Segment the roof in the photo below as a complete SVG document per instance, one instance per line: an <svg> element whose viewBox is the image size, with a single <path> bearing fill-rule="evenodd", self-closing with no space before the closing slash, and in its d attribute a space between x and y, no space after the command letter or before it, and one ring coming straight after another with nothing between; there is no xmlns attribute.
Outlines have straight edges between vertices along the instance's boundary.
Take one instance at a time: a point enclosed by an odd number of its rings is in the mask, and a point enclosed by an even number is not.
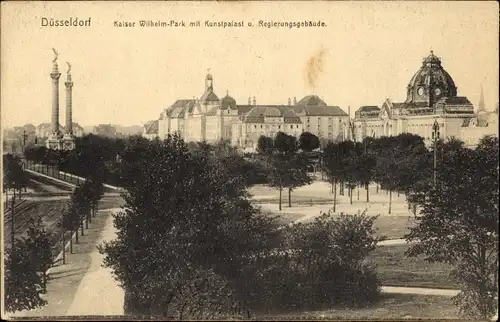
<svg viewBox="0 0 500 322"><path fill-rule="evenodd" d="M360 112L376 112L380 111L380 108L377 106L362 106L357 110ZM394 103L393 104L394 106Z"/></svg>
<svg viewBox="0 0 500 322"><path fill-rule="evenodd" d="M327 106L327 104L320 98L316 95L309 95L307 96L306 96L296 103L295 105L308 106Z"/></svg>
<svg viewBox="0 0 500 322"><path fill-rule="evenodd" d="M348 114L339 107L337 106L315 105L317 106L311 105L296 105L291 107L295 113L299 114L304 114L307 116L347 116Z"/></svg>
<svg viewBox="0 0 500 322"><path fill-rule="evenodd" d="M168 117L173 118L183 118L187 110L189 113L194 108L196 101L193 99L182 99L176 101L165 111Z"/></svg>
<svg viewBox="0 0 500 322"><path fill-rule="evenodd" d="M159 122L158 120L153 120L146 122L146 124L144 126L144 130L145 134L158 134Z"/></svg>
<svg viewBox="0 0 500 322"><path fill-rule="evenodd" d="M258 106L254 106L243 118L243 123L263 123L266 117L283 117L285 123L289 123L296 124L301 123L300 118L295 113L292 109L282 106L264 106L260 105Z"/></svg>
<svg viewBox="0 0 500 322"><path fill-rule="evenodd" d="M73 129L78 128L78 129L82 129L83 131L83 127L77 123L76 122L72 122L72 125Z"/></svg>
<svg viewBox="0 0 500 322"><path fill-rule="evenodd" d="M51 127L51 123L42 123L37 126L37 129L50 129ZM64 128L60 123L59 126L59 131L64 130Z"/></svg>
<svg viewBox="0 0 500 322"><path fill-rule="evenodd" d="M218 102L219 100L219 99L215 93L213 91L209 90L210 91L205 92L201 98L200 97L200 101L205 102Z"/></svg>
<svg viewBox="0 0 500 322"><path fill-rule="evenodd" d="M453 97L443 97L437 101L438 104L443 103L449 105L472 105L472 104L466 97L460 96L457 96Z"/></svg>
<svg viewBox="0 0 500 322"><path fill-rule="evenodd" d="M298 101L295 105L291 107L295 113L299 114L304 114L307 116L347 116L347 113L343 111L340 107L336 106L328 106L321 98L316 95L308 95Z"/></svg>
<svg viewBox="0 0 500 322"><path fill-rule="evenodd" d="M236 109L236 103L235 99L230 96L227 94L223 99L222 97L221 104L221 108L224 109L230 108L231 109Z"/></svg>

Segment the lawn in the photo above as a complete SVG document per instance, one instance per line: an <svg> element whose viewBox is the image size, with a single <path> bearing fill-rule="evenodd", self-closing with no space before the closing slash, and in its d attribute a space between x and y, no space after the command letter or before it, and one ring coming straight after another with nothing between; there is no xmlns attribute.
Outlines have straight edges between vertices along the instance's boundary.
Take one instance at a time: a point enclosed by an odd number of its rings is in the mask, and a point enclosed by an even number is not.
<svg viewBox="0 0 500 322"><path fill-rule="evenodd" d="M456 319L460 318L458 309L449 297L400 294L382 294L380 301L375 305L363 308L352 309L344 308L328 309L311 311L279 313L281 312L271 312L258 314L252 319L257 320L335 320L386 319L396 320L399 319Z"/></svg>
<svg viewBox="0 0 500 322"><path fill-rule="evenodd" d="M392 286L417 287L457 289L458 286L455 280L448 275L452 267L449 265L441 263L428 263L422 257L412 258L407 257L403 254L408 247L407 245L398 245L396 246L380 246L372 253L371 257L377 265L377 269L378 275L383 285Z"/></svg>

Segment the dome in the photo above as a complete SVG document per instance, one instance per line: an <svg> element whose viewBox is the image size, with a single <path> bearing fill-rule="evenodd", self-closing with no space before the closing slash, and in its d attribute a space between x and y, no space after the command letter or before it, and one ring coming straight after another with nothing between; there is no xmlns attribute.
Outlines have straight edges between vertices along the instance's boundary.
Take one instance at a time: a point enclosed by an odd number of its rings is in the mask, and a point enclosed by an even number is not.
<svg viewBox="0 0 500 322"><path fill-rule="evenodd" d="M442 67L440 58L434 55L433 51L431 51L430 55L424 58L421 68L417 71L411 79L407 87L407 98L405 103L429 103L429 86L433 94L431 97L433 102L437 102L438 99L442 97L457 97L457 89L451 76Z"/></svg>
<svg viewBox="0 0 500 322"><path fill-rule="evenodd" d="M235 99L230 96L227 94L226 96L222 98L221 103L222 110L227 108L231 109L235 109L236 107L236 103Z"/></svg>

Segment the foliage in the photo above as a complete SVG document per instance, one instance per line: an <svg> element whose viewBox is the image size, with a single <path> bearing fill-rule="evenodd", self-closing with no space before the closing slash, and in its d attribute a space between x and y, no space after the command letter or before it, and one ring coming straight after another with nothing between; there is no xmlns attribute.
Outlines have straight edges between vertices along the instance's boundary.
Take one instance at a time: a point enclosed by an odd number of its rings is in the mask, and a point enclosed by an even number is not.
<svg viewBox="0 0 500 322"><path fill-rule="evenodd" d="M33 264L30 257L27 245L21 240L16 240L12 248L6 250L5 260L4 299L5 310L11 312L33 309L45 305L46 301L40 298L37 287L40 283L40 278L37 274L36 268Z"/></svg>
<svg viewBox="0 0 500 322"><path fill-rule="evenodd" d="M257 152L261 154L267 154L271 153L274 148L274 143L272 139L263 135L262 135L258 138L257 147Z"/></svg>
<svg viewBox="0 0 500 322"><path fill-rule="evenodd" d="M456 299L465 314L481 318L489 318L494 313L496 306L495 296L498 292L498 179L498 138L485 138L474 151L455 144L448 148L440 161L438 175L438 185L429 187L425 192L425 201L421 201L422 210L416 225L406 237L410 241L416 241L408 250L409 256L425 255L427 260L449 263L455 267L454 274L462 286L461 292Z"/></svg>
<svg viewBox="0 0 500 322"><path fill-rule="evenodd" d="M299 140L299 147L304 151L310 152L320 147L320 143L319 138L315 135L309 132L304 132L300 135Z"/></svg>
<svg viewBox="0 0 500 322"><path fill-rule="evenodd" d="M45 289L46 282L46 271L50 268L53 263L51 245L52 235L45 230L42 221L41 216L37 216L36 218L31 218L28 223L27 237L23 240L25 244L33 266L37 272L42 274L43 277L42 284Z"/></svg>
<svg viewBox="0 0 500 322"><path fill-rule="evenodd" d="M98 247L105 257L105 265L111 268L127 294L127 313L173 316L181 312L185 315L216 316L216 308L207 304L207 299L221 303L245 301L250 297L243 291L249 280L241 277L249 267L258 267L258 258L253 259L254 263L249 266L249 258L270 248L268 236L273 235L276 228L272 220L260 214L246 198L245 187L240 177L229 172L213 157L205 153L196 154L190 153L183 141L178 136L172 136L154 147L146 147L144 152L151 157L141 160L142 172L135 174L134 183L124 196L126 203L123 212L115 216L114 224L118 231L117 239ZM218 307L225 310L233 305L225 304Z"/></svg>
<svg viewBox="0 0 500 322"><path fill-rule="evenodd" d="M8 188L9 189L19 190L22 188L26 187L29 180L27 175L23 169L22 164L20 158L11 154L4 154L3 157L3 185L6 192Z"/></svg>
<svg viewBox="0 0 500 322"><path fill-rule="evenodd" d="M286 134L282 132L278 132L274 140L274 149L278 152L284 154L291 154L296 152L298 148L297 140L296 137Z"/></svg>
<svg viewBox="0 0 500 322"><path fill-rule="evenodd" d="M282 251L280 259L275 259L276 269L268 271L272 297L270 305L301 309L317 309L319 305L330 307L341 305L353 306L366 304L377 300L379 293L379 282L376 276L375 268L368 259L368 255L375 249L378 238L374 237L373 223L376 217L368 217L364 214L359 213L354 215L346 215L334 216L330 214L325 214L317 218L311 223L293 225L285 231L285 248L290 251Z"/></svg>

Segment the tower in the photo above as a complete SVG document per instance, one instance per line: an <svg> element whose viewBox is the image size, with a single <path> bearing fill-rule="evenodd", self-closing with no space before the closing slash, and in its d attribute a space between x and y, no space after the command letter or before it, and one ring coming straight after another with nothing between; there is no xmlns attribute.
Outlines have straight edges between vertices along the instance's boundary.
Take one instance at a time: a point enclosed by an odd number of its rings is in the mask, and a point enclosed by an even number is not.
<svg viewBox="0 0 500 322"><path fill-rule="evenodd" d="M208 69L206 78L205 83L205 90L206 92L213 91L213 78L211 74L209 73L210 71L210 69Z"/></svg>
<svg viewBox="0 0 500 322"><path fill-rule="evenodd" d="M66 89L66 121L65 134L63 138L63 149L68 150L73 150L75 147L75 141L72 130L72 90L73 84L70 72L71 70L71 65L67 62L66 62L68 66L67 79L65 83Z"/></svg>
<svg viewBox="0 0 500 322"><path fill-rule="evenodd" d="M61 75L58 70L58 66L57 62L58 54L56 50L53 47L52 49L55 55L53 62L52 70L50 74L52 81L52 103L51 126L51 132L48 138L47 143L47 148L56 150L61 149L61 136L59 132L59 79Z"/></svg>
<svg viewBox="0 0 500 322"><path fill-rule="evenodd" d="M480 113L485 111L485 107L484 98L483 88L481 84L480 95L480 97L478 105L478 111L476 112Z"/></svg>

